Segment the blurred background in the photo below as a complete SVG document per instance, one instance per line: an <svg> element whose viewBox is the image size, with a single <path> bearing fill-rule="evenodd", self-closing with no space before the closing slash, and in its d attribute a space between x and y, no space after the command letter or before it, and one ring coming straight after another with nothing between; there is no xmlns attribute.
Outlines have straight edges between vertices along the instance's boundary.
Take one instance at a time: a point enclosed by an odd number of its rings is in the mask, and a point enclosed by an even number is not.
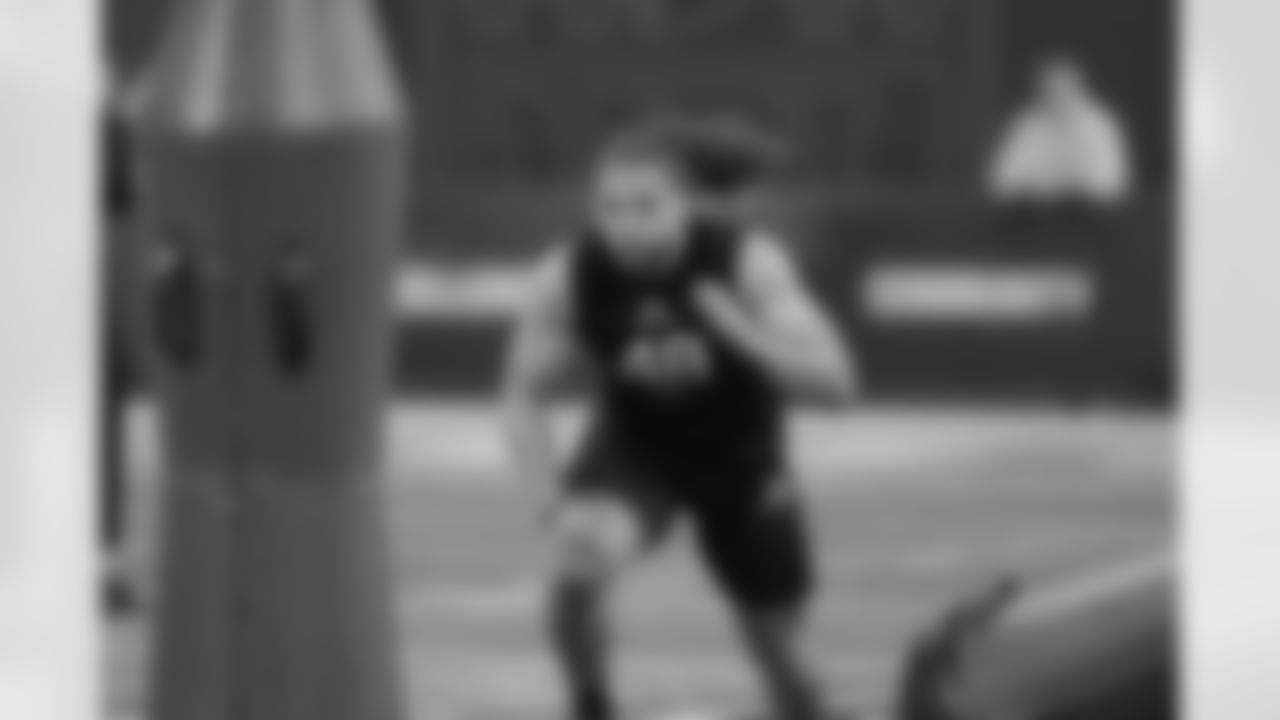
<svg viewBox="0 0 1280 720"><path fill-rule="evenodd" d="M795 242L822 295L857 340L871 395L880 400L924 397L1118 399L1166 404L1172 397L1174 305L1171 206L1175 171L1172 90L1173 3L1163 0L577 0L377 0L415 115L415 195L408 250L396 297L403 326L396 377L406 391L471 395L489 388L498 354L502 309L510 302L515 270L573 221L579 178L600 141L621 126L657 110L675 108L741 115L786 140L794 160L768 211ZM114 76L126 79L143 61L164 24L173 0L107 0L107 42ZM1070 205L1100 183L1114 187L1104 218L1093 221L1071 211L1001 212L1022 193L1046 205ZM1082 85L1080 109L1056 107L1053 74L1064 69ZM1068 125L1064 132L1023 132L1029 112L1043 110L1043 125ZM1114 149L1091 135L1096 114L1119 136ZM1034 215L1070 215L1039 223Z"/></svg>
<svg viewBox="0 0 1280 720"><path fill-rule="evenodd" d="M574 221L582 173L601 140L621 126L660 110L682 109L740 116L778 135L792 151L788 171L758 210L785 233L817 291L857 348L867 397L851 414L797 417L794 435L799 466L811 488L825 582L816 634L840 693L856 704L887 704L904 651L917 631L958 595L1005 571L1051 578L1103 565L1126 553L1171 543L1175 484L1170 412L1177 402L1176 206L1174 2L1158 0L377 0L415 122L412 218L394 295L398 329L386 462L406 669L417 718L550 717L559 700L540 637L541 556L526 496L504 461L491 397L506 323L526 263ZM111 713L133 718L143 693L154 492L160 477L154 414L149 411L129 306L135 283L126 133L111 111L105 114L103 366L112 400L104 405L107 534L137 595L134 612L114 618L107 664ZM626 693L639 710L692 702L742 704L754 691L722 612L685 554L666 555L625 600L622 668ZM106 0L106 52L112 77L123 83L144 63L176 0Z"/></svg>

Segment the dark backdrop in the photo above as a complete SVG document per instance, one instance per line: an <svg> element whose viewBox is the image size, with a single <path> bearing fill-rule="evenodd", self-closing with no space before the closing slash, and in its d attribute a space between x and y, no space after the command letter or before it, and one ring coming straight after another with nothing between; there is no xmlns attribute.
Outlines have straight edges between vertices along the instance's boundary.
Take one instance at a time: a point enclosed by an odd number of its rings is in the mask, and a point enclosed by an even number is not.
<svg viewBox="0 0 1280 720"><path fill-rule="evenodd" d="M782 206L791 208L792 232L824 298L855 336L868 359L873 391L892 397L907 395L1141 394L1171 387L1174 315L1172 197L1176 167L1172 108L1174 13L1170 0L553 0L489 3L480 0L378 0L412 106L416 125L411 252L418 261L481 264L526 257L563 226L573 209L575 176L602 136L647 109L672 105L743 112L791 139L796 158ZM1142 198L1105 229L1081 229L1053 240L1019 239L988 221L977 182L990 147L1039 59L1062 52L1080 59L1124 119L1134 146ZM1093 295L1086 315L1034 324L877 321L851 300L888 254L907 262L1004 267L1020 256L1023 279L992 280L981 272L959 280L960 289L992 305L1053 301L1054 285L1035 286L1043 265L1084 275ZM499 343L496 322L465 318L408 321L400 360L402 377L413 387L472 391L489 385ZM139 67L177 0L108 0L108 53L126 74Z"/></svg>

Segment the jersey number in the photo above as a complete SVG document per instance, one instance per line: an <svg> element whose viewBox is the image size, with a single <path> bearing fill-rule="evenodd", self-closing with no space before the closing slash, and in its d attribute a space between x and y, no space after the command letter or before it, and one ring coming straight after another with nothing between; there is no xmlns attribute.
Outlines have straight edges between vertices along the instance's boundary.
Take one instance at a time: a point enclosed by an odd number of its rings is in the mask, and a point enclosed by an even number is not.
<svg viewBox="0 0 1280 720"><path fill-rule="evenodd" d="M705 342L695 333L676 331L669 331L643 335L632 342L622 358L622 370L627 377L652 389L666 392L683 390L707 381L712 373L711 354Z"/></svg>

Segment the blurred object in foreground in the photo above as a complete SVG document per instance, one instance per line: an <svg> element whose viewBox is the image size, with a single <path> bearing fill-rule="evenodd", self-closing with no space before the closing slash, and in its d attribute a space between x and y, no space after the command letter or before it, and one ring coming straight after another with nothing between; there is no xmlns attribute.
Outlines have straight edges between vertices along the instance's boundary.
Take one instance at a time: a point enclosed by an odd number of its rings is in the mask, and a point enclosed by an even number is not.
<svg viewBox="0 0 1280 720"><path fill-rule="evenodd" d="M407 153L403 105L368 0L296 3L289 0L188 0L176 8L170 33L125 103L136 131L140 229L145 239L147 336L164 417L165 505L149 716L158 720L394 720L402 716L381 500L381 412L386 399L391 324L388 287L402 240Z"/></svg>
<svg viewBox="0 0 1280 720"><path fill-rule="evenodd" d="M910 659L902 697L902 720L1172 720L1177 717L1175 570L1170 559L1160 554L1066 583L1021 593L1008 582L958 606L924 637Z"/></svg>

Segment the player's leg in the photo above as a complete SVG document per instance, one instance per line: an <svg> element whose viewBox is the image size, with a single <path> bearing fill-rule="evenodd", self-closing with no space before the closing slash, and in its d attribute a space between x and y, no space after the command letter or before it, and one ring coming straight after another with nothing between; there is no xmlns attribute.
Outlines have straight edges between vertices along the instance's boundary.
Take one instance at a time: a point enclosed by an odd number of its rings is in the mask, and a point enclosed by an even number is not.
<svg viewBox="0 0 1280 720"><path fill-rule="evenodd" d="M804 513L792 480L780 479L761 484L758 492L701 503L698 513L698 539L711 573L734 608L746 648L758 670L776 716L784 720L817 720L830 717L817 674L808 654L804 634L804 623L814 582L811 551Z"/></svg>
<svg viewBox="0 0 1280 720"><path fill-rule="evenodd" d="M745 643L766 687L775 715L786 720L807 720L828 719L830 715L817 673L804 647L803 621L804 615L803 608L792 606L746 607L740 610L739 619Z"/></svg>
<svg viewBox="0 0 1280 720"><path fill-rule="evenodd" d="M610 639L609 596L616 580L659 541L671 523L673 507L660 493L646 486L621 464L593 462L575 473L569 493L551 520L556 546L549 612L549 622L554 652L565 676L573 720L612 720L616 715L609 668Z"/></svg>
<svg viewBox="0 0 1280 720"><path fill-rule="evenodd" d="M104 550L109 553L115 552L122 543L124 524L123 469L121 465L122 450L120 446L122 437L119 406L122 401L118 371L110 367L112 360L107 360L108 368L104 373L104 386L99 408L99 461L98 470L101 481L101 493L100 541Z"/></svg>
<svg viewBox="0 0 1280 720"><path fill-rule="evenodd" d="M103 593L105 605L110 612L130 611L136 604L134 589L124 569L124 560L128 499L125 461L125 412L130 380L120 344L121 340L117 332L110 332L105 340L102 364L102 389L99 405L98 470L100 481L100 533L105 569Z"/></svg>

